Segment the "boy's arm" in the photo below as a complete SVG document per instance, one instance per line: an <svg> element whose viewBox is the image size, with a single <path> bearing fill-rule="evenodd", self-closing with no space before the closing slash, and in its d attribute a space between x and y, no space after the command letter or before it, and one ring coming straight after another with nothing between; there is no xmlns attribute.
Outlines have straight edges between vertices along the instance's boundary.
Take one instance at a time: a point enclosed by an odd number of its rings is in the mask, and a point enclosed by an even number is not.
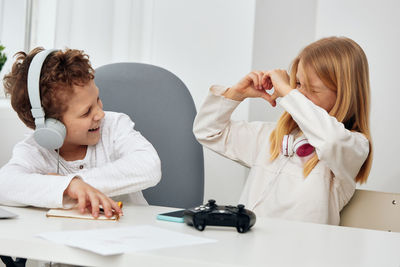
<svg viewBox="0 0 400 267"><path fill-rule="evenodd" d="M257 155L259 149L266 149L264 143L268 143L269 136L275 125L274 123L257 122L235 121L231 120L231 115L235 109L241 102L226 98L222 95L225 91L227 87L217 86L212 86L206 99L198 112L194 122L193 131L198 141L206 147L228 158L238 162L245 166L250 167L253 163Z"/></svg>
<svg viewBox="0 0 400 267"><path fill-rule="evenodd" d="M109 150L115 153L116 160L95 168L88 169L77 173L83 180L100 191L109 196L115 196L140 191L149 187L154 186L161 180L161 163L158 154L154 148L138 131L134 130L134 124L128 116L124 114L119 114L116 121L110 128L110 133L102 138L109 138L106 142L110 144Z"/></svg>
<svg viewBox="0 0 400 267"><path fill-rule="evenodd" d="M36 150L23 144L19 144L14 148L12 159L0 169L0 203L5 205L20 206L33 206L50 208L63 207L63 193L75 175L71 174L67 176L41 174L40 167L42 163L39 161L43 159L42 155Z"/></svg>

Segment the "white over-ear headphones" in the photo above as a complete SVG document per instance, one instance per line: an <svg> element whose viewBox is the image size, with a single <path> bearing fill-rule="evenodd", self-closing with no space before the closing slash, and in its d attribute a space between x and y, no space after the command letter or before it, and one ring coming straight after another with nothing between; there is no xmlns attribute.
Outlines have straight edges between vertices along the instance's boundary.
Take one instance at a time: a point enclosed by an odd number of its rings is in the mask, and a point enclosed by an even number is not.
<svg viewBox="0 0 400 267"><path fill-rule="evenodd" d="M292 135L284 135L282 143L282 154L286 156L292 156L293 154L293 146L294 136Z"/></svg>
<svg viewBox="0 0 400 267"><path fill-rule="evenodd" d="M284 135L282 143L282 154L285 156L289 156L289 157L295 154L295 152L298 156L303 157L307 156L314 152L314 148L313 146L309 144L308 140L304 137L299 138L295 143L294 140L294 135L290 134L291 135Z"/></svg>
<svg viewBox="0 0 400 267"><path fill-rule="evenodd" d="M32 109L30 109L35 120L35 126L34 139L42 147L52 150L60 148L63 145L66 134L66 128L63 123L58 120L51 118L46 119L44 111L41 105L40 92L40 76L43 63L49 54L59 50L54 49L46 50L40 52L34 56L29 67L28 74L27 85L29 97Z"/></svg>

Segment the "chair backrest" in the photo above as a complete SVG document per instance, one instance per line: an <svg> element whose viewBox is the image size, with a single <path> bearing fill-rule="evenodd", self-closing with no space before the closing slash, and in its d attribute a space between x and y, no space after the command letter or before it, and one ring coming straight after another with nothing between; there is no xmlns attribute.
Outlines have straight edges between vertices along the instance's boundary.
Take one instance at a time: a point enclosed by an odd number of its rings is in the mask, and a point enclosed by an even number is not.
<svg viewBox="0 0 400 267"><path fill-rule="evenodd" d="M400 232L400 193L389 193L364 190L356 190L350 202L345 206L341 212L341 216L340 225L343 226L381 230L387 231Z"/></svg>
<svg viewBox="0 0 400 267"><path fill-rule="evenodd" d="M204 188L204 163L202 146L197 142L192 131L193 123L196 113L196 109L190 93L184 83L174 74L162 68L153 65L138 63L115 63L96 68L95 82L100 91L100 96L105 110L127 113L135 123L135 129L141 132L144 137L151 142L157 151L161 160L162 170L162 179L158 185L142 191L149 204L155 205L185 208L197 206L203 202Z"/></svg>

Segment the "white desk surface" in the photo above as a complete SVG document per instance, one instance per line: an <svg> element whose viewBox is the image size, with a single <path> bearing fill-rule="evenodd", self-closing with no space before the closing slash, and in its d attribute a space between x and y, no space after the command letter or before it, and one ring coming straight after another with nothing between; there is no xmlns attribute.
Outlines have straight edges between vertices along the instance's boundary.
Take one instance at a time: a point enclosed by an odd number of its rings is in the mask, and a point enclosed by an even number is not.
<svg viewBox="0 0 400 267"><path fill-rule="evenodd" d="M305 223L275 219L259 218L252 230L244 234L238 233L234 227L215 227L207 226L205 230L201 232L183 223L168 222L156 220L156 214L174 210L173 208L153 206L147 207L131 206L123 208L125 216L118 222L82 220L55 218L46 218L44 209L2 207L20 215L17 219L0 220L0 255L10 255L40 260L90 266L174 266L203 266L319 266L371 266L400 267L400 233L396 233ZM39 233L50 231L95 229L115 227L124 227L145 224L155 226L174 231L218 240L218 242L209 244L163 249L137 253L130 253L113 256L102 256L79 249L53 243L33 236Z"/></svg>

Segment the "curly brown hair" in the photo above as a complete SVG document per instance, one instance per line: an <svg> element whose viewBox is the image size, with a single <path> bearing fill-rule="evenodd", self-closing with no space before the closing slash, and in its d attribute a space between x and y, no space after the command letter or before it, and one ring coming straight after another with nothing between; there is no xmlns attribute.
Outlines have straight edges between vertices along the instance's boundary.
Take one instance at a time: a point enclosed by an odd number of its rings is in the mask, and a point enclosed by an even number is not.
<svg viewBox="0 0 400 267"><path fill-rule="evenodd" d="M62 121L62 117L68 107L68 100L74 92L73 86L84 86L94 78L94 71L89 60L89 56L82 51L66 48L68 49L56 51L48 55L42 66L40 81L40 93L41 103L47 118L53 118ZM11 96L11 105L25 125L31 129L35 129L34 119L31 113L31 107L27 87L27 77L30 64L34 56L45 49L41 47L37 47L27 54L22 51L15 54L16 60L12 67L11 72L4 76L3 82L6 95Z"/></svg>

